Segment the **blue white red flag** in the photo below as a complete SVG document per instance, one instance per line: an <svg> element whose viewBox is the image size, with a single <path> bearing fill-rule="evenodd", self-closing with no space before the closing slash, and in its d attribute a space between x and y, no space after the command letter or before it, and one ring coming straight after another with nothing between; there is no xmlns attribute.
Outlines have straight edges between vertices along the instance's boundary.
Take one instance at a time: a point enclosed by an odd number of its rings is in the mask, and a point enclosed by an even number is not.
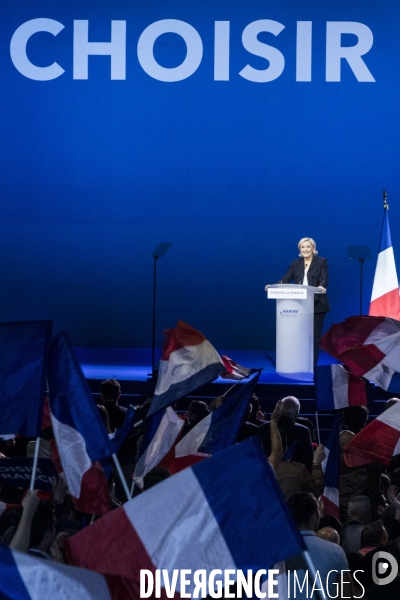
<svg viewBox="0 0 400 600"><path fill-rule="evenodd" d="M390 232L388 216L388 209L385 210L380 242L380 247L376 267L372 293L369 311L369 315L374 316L382 316L400 320L400 305L399 288L393 249Z"/></svg>
<svg viewBox="0 0 400 600"><path fill-rule="evenodd" d="M268 569L278 562L305 550L304 543L291 517L273 472L258 441L251 439L235 445L216 455L167 479L108 514L66 541L66 546L69 562L122 578L127 582L126 600L140 597L139 574L141 569L148 569L154 575L156 569L166 569L170 583L173 579L173 570L206 570L206 576L212 569L253 570ZM176 594L180 594L180 580L176 581ZM194 587L193 582L186 589L190 594ZM162 597L166 592L162 587Z"/></svg>
<svg viewBox="0 0 400 600"><path fill-rule="evenodd" d="M175 453L176 457L182 457L197 452L213 455L234 444L238 435L240 429L245 421L249 411L249 404L259 378L260 372L249 381L244 384L237 385L235 392L224 401L222 405L203 419L180 440L175 448Z"/></svg>
<svg viewBox="0 0 400 600"><path fill-rule="evenodd" d="M170 450L176 441L184 423L170 406L163 411L159 411L145 420L145 430L142 443L141 453L135 468L133 479L139 487L143 487L143 479L148 472L154 467L158 465Z"/></svg>
<svg viewBox="0 0 400 600"><path fill-rule="evenodd" d="M361 466L372 462L376 462L389 465L392 457L400 454L400 402L394 404L383 412L358 433L354 437L343 449L345 462L348 467Z"/></svg>
<svg viewBox="0 0 400 600"><path fill-rule="evenodd" d="M169 329L164 332L165 338L159 369L158 380L148 416L171 404L199 387L212 381L226 370L218 353L206 338L198 331L182 321L178 321L177 326L173 329Z"/></svg>
<svg viewBox="0 0 400 600"><path fill-rule="evenodd" d="M75 507L82 512L104 514L110 507L110 503L106 477L98 461L113 454L110 440L98 410L76 357L71 343L66 333L62 332L52 341L49 350L48 375L51 421L61 463L70 494L74 499Z"/></svg>
<svg viewBox="0 0 400 600"><path fill-rule="evenodd" d="M226 369L226 371L220 374L220 377L225 379L232 380L242 380L257 372L261 371L263 369L248 368L241 365L237 363L232 359L225 355L221 355L221 359Z"/></svg>
<svg viewBox="0 0 400 600"><path fill-rule="evenodd" d="M340 428L340 417L337 415L329 436L324 445L325 454L326 456L321 466L324 472L325 482L325 486L322 498L325 510L324 513L326 516L331 515L339 519L339 502L340 456L339 436Z"/></svg>
<svg viewBox="0 0 400 600"><path fill-rule="evenodd" d="M46 598L50 600L64 600L69 597L75 600L112 600L105 578L97 573L47 560L40 559L12 550L0 545L0 598L7 600L42 600Z"/></svg>
<svg viewBox="0 0 400 600"><path fill-rule="evenodd" d="M29 437L36 437L40 435L45 391L45 362L47 349L51 338L52 321L29 321L29 322L0 323L0 415L0 434L18 434Z"/></svg>
<svg viewBox="0 0 400 600"><path fill-rule="evenodd" d="M322 337L320 341L321 348L343 363L356 378L363 377L373 382L385 390L392 392L400 392L400 322L390 318L367 316L349 317L341 323L333 325Z"/></svg>
<svg viewBox="0 0 400 600"><path fill-rule="evenodd" d="M351 374L343 365L337 364L317 366L315 370L315 389L317 406L318 410L338 410L349 406L366 405L367 401L365 383L362 379Z"/></svg>

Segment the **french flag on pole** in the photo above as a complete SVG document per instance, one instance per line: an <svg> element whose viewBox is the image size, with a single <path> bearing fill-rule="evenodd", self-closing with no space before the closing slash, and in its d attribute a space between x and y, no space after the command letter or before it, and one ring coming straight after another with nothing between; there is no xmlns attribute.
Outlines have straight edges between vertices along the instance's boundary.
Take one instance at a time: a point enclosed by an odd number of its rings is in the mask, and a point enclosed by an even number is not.
<svg viewBox="0 0 400 600"><path fill-rule="evenodd" d="M395 319L400 321L400 307L399 288L393 249L390 232L388 216L388 205L384 212L384 217L381 235L379 252L377 262L369 311L369 315L374 316L383 316Z"/></svg>
<svg viewBox="0 0 400 600"><path fill-rule="evenodd" d="M393 405L377 417L358 433L354 437L344 448L344 458L346 465L350 467L357 466L361 466L372 462L376 462L389 465L392 457L400 454L400 402Z"/></svg>
<svg viewBox="0 0 400 600"><path fill-rule="evenodd" d="M175 448L175 453L176 457L182 457L197 452L213 455L234 444L238 435L240 429L246 419L249 409L249 403L258 381L260 372L248 382L238 385L234 393L225 400L222 405L203 419L178 442Z"/></svg>
<svg viewBox="0 0 400 600"><path fill-rule="evenodd" d="M174 329L169 329L164 332L165 338L159 368L158 380L148 416L164 408L199 387L216 379L218 375L226 370L218 353L206 338L201 333L184 322L180 320Z"/></svg>
<svg viewBox="0 0 400 600"><path fill-rule="evenodd" d="M392 392L400 392L400 322L390 318L368 316L348 317L344 322L332 325L322 337L320 341L321 348L343 363L356 378L363 377L371 381L383 389Z"/></svg>
<svg viewBox="0 0 400 600"><path fill-rule="evenodd" d="M97 573L47 560L35 558L23 553L17 552L0 545L0 598L7 600L42 600L46 598L50 600L65 600L70 597L76 600L111 600L109 589L105 578Z"/></svg>
<svg viewBox="0 0 400 600"><path fill-rule="evenodd" d="M51 343L49 350L48 371L50 410L51 421L61 463L68 487L76 508L84 513L103 514L111 508L106 477L98 461L111 456L113 452L110 440L98 410L76 357L71 343L66 333L62 331Z"/></svg>
<svg viewBox="0 0 400 600"><path fill-rule="evenodd" d="M321 497L324 504L324 515L334 516L339 519L339 487L340 473L339 469L340 461L339 433L340 427L340 418L338 414L324 447L326 457L321 465L325 476L325 486L324 491Z"/></svg>
<svg viewBox="0 0 400 600"><path fill-rule="evenodd" d="M338 410L349 406L366 405L367 399L364 381L360 378L353 375L342 365L338 364L317 366L315 370L315 381L316 399L318 410Z"/></svg>
<svg viewBox="0 0 400 600"><path fill-rule="evenodd" d="M304 542L292 520L285 501L259 442L253 439L249 439L167 479L103 517L79 533L66 540L66 549L70 563L124 579L126 587L124 600L142 598L140 587L140 571L146 569L151 577L157 569L165 569L173 588L170 597L183 597L182 578L173 575L184 570L196 571L203 568L209 574L213 569L252 570L268 569L278 562L305 550ZM188 594L194 593L193 579L185 589ZM165 588L161 587L161 597L166 598Z"/></svg>

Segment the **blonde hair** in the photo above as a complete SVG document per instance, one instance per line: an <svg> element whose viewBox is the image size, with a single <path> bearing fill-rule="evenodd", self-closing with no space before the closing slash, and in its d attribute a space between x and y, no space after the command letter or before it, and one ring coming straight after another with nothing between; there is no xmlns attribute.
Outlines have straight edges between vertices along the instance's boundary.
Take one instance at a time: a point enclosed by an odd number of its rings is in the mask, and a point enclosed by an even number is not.
<svg viewBox="0 0 400 600"><path fill-rule="evenodd" d="M299 249L304 242L308 241L311 243L313 250L313 255L317 255L318 253L317 249L316 248L316 243L314 239L310 237L304 237L299 241L298 246ZM301 251L299 254L300 258L302 256Z"/></svg>

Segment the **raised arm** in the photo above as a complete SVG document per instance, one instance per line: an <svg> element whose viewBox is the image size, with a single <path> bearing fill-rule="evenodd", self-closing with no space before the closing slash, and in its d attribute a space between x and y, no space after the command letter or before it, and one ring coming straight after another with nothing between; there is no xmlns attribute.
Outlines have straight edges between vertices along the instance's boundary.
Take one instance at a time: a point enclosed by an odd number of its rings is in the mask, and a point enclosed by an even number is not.
<svg viewBox="0 0 400 600"><path fill-rule="evenodd" d="M32 491L28 490L28 491L22 502L22 506L23 510L21 518L15 533L12 539L9 547L13 550L16 550L22 552L28 552L32 520L39 503L36 490Z"/></svg>
<svg viewBox="0 0 400 600"><path fill-rule="evenodd" d="M271 453L269 457L268 455L268 460L275 470L275 472L279 465L282 460L283 454L282 442L280 434L278 428L278 421L282 415L283 407L283 403L280 399L277 403L271 416L270 423L271 449Z"/></svg>

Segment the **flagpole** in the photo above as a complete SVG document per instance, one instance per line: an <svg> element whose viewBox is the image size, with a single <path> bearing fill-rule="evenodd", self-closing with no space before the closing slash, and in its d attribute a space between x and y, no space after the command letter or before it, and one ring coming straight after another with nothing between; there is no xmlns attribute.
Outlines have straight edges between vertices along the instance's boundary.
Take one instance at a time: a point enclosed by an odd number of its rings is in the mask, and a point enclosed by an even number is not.
<svg viewBox="0 0 400 600"><path fill-rule="evenodd" d="M125 478L122 471L119 461L116 454L112 454L112 457L123 487L128 500L128 502L131 498L131 495Z"/></svg>
<svg viewBox="0 0 400 600"><path fill-rule="evenodd" d="M224 397L233 389L237 386L239 382L237 382L227 390L222 396L223 397Z"/></svg>
<svg viewBox="0 0 400 600"><path fill-rule="evenodd" d="M316 420L317 431L318 439L318 444L321 444L320 434L319 423L318 417L318 413L317 411L315 412Z"/></svg>
<svg viewBox="0 0 400 600"><path fill-rule="evenodd" d="M310 571L312 579L315 582L317 575L317 571L313 562L310 555L308 550L304 550L302 554L304 558L309 571ZM321 599L320 589L318 588L314 590L314 593L316 593L316 598ZM323 598L325 598L325 594L323 594Z"/></svg>
<svg viewBox="0 0 400 600"><path fill-rule="evenodd" d="M387 202L387 194L385 189L384 189L382 194L383 198L383 205L385 210L388 210L389 208L389 206Z"/></svg>
<svg viewBox="0 0 400 600"><path fill-rule="evenodd" d="M224 397L233 389L240 383L245 379L247 379L251 376L249 375L248 377L244 377L244 378L238 381L225 392L221 397ZM261 373L261 371L264 369L258 369L255 371Z"/></svg>
<svg viewBox="0 0 400 600"><path fill-rule="evenodd" d="M30 491L33 491L36 477L37 468L39 455L40 443L40 437L37 437L36 440L35 450L33 463L31 479L30 486Z"/></svg>

